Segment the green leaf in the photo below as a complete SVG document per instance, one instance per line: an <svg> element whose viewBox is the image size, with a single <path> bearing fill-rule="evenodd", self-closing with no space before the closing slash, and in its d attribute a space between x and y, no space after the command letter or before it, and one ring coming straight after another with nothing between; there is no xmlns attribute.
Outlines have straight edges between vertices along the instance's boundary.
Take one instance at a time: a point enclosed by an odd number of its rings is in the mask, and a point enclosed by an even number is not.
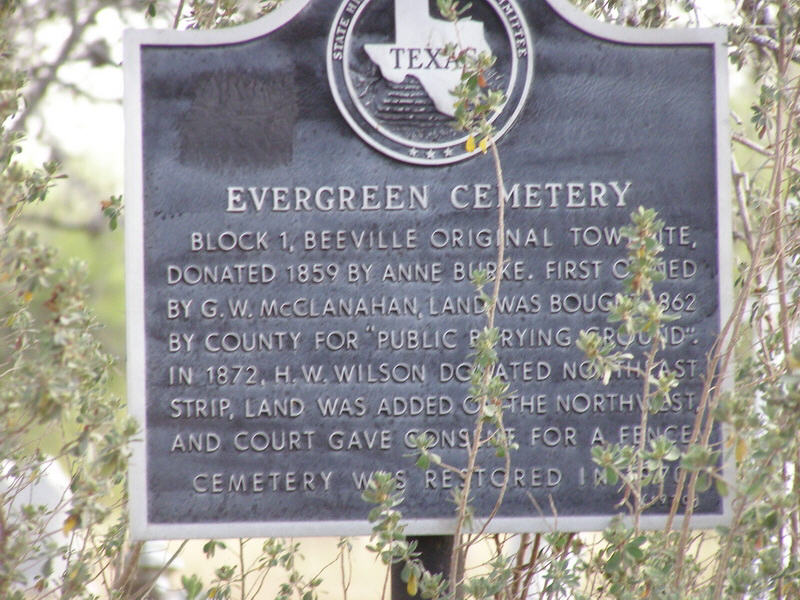
<svg viewBox="0 0 800 600"><path fill-rule="evenodd" d="M769 529L773 529L777 527L778 523L778 514L776 510L772 510L766 514L762 520L762 524L765 528Z"/></svg>
<svg viewBox="0 0 800 600"><path fill-rule="evenodd" d="M209 558L214 556L217 548L221 549L225 549L226 547L224 543L213 540L209 540L208 542L203 545L203 551Z"/></svg>
<svg viewBox="0 0 800 600"><path fill-rule="evenodd" d="M614 551L611 555L606 562L604 566L605 573L612 574L620 569L622 562L622 555L618 551Z"/></svg>
<svg viewBox="0 0 800 600"><path fill-rule="evenodd" d="M187 594L187 600L193 600L201 594L202 590L202 583L196 574L187 577L184 574L181 578L181 583L183 588Z"/></svg>
<svg viewBox="0 0 800 600"><path fill-rule="evenodd" d="M430 464L430 457L426 453L422 453L418 458L416 462L416 466L421 469L427 469Z"/></svg>
<svg viewBox="0 0 800 600"><path fill-rule="evenodd" d="M613 485L617 483L619 479L617 473L614 469L609 467L605 469L607 483L610 485Z"/></svg>

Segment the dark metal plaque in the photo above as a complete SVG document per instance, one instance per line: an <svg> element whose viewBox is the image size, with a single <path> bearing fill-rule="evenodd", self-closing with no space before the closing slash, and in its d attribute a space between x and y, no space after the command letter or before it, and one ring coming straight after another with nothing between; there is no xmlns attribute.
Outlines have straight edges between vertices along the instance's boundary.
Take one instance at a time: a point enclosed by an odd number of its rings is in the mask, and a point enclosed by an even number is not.
<svg viewBox="0 0 800 600"><path fill-rule="evenodd" d="M604 386L595 380L575 342L580 330L593 328L614 339L607 312L627 272L622 228L638 205L655 208L662 219L666 278L656 293L681 318L667 327L666 361L681 381L664 410L650 418L651 429L685 445L691 433L709 350L726 314L730 288L726 183L724 35L717 31L640 32L596 24L559 0L477 0L456 35L428 0L286 0L276 12L252 25L217 32L130 32L126 39L129 361L130 403L144 430L130 478L134 526L137 537L368 533L361 491L373 470L394 471L406 494L403 509L412 533L446 533L452 529L457 478L439 469L416 469L411 435L427 432L445 462L463 466L474 423L475 402L467 397L472 341L486 321L468 276L477 267L495 268L497 184L491 157L465 150L465 137L451 127L454 71L443 48L450 40L491 51L499 58L489 82L509 98L495 122L508 195L506 257L498 310L500 371L511 387L504 418L518 442L504 502L492 527L496 531L599 528L618 512L619 489L605 482L589 455L594 444L639 442L641 381L621 371ZM473 487L476 516L488 515L504 477L503 462L482 451ZM727 503L713 490L699 496L695 523L708 525L723 521ZM645 526L660 525L672 499L668 493L645 518ZM630 348L640 361L649 340L637 339Z"/></svg>

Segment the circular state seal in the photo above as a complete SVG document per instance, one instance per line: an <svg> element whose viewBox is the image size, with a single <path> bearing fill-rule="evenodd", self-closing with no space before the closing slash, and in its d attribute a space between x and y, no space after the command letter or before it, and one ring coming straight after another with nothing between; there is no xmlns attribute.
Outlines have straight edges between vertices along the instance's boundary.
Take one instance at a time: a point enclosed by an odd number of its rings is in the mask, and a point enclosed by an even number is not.
<svg viewBox="0 0 800 600"><path fill-rule="evenodd" d="M504 92L505 101L492 118L497 140L508 131L522 110L532 82L534 57L532 39L521 12L512 0L474 0L469 9L456 23L440 18L434 0L346 0L339 7L330 31L327 48L327 66L329 82L337 106L348 123L363 140L381 152L398 160L419 165L442 165L460 161L481 150L466 151L466 133L453 128L456 97L451 92L460 83L461 69L445 48L449 46L476 53L487 52L495 56L496 62L486 77L488 88Z"/></svg>

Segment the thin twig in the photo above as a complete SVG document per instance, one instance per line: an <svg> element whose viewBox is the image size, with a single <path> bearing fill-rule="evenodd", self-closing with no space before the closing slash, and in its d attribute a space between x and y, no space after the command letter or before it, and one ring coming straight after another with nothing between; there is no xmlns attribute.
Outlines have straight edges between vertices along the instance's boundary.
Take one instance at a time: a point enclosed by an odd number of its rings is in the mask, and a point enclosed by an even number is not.
<svg viewBox="0 0 800 600"><path fill-rule="evenodd" d="M778 51L780 46L779 42L765 35L755 33L751 33L749 36L749 41L760 47L768 49L774 52ZM790 59L791 61L800 63L800 50L794 49L791 54Z"/></svg>
<svg viewBox="0 0 800 600"><path fill-rule="evenodd" d="M459 598L459 586L460 572L463 567L468 546L462 543L461 536L466 515L473 474L475 470L483 426L482 416L487 400L486 395L482 394L471 447L465 472L457 516L454 538L454 548L450 566L451 592L455 598ZM505 258L505 215L506 193L499 156L494 140L490 136L489 143L493 155L498 192L497 243L497 254L491 300L486 310L487 329L491 330L494 326L496 310ZM493 373L493 369L487 369L483 373L482 385L486 390ZM500 495L501 502L508 483L509 469L506 469Z"/></svg>
<svg viewBox="0 0 800 600"><path fill-rule="evenodd" d="M350 565L350 574L348 575L346 571L345 558L345 554L350 557L349 549L345 552L345 543L343 540L340 550L340 567L342 590L342 600L347 600L348 592L351 583L352 569L352 565Z"/></svg>
<svg viewBox="0 0 800 600"><path fill-rule="evenodd" d="M179 25L180 20L183 10L185 0L180 0L174 17L172 28L177 29Z"/></svg>
<svg viewBox="0 0 800 600"><path fill-rule="evenodd" d="M745 136L737 133L732 133L732 140L754 151L763 156L771 158L774 156L774 153L768 149L754 142ZM789 167L794 173L800 174L800 167L790 165Z"/></svg>
<svg viewBox="0 0 800 600"><path fill-rule="evenodd" d="M524 599L528 597L528 593L535 571L536 563L537 563L541 552L540 547L542 536L541 532L535 535L533 547L531 551L530 558L526 566L525 565L526 576L522 586L520 598Z"/></svg>
<svg viewBox="0 0 800 600"><path fill-rule="evenodd" d="M134 600L139 600L145 597L153 588L159 579L169 568L174 561L184 549L188 542L188 540L184 540L176 551L162 567L155 573L150 582L139 588L133 596Z"/></svg>
<svg viewBox="0 0 800 600"><path fill-rule="evenodd" d="M246 539L239 538L239 549L240 583L240 600L246 600L246 575L247 575L245 567L245 553Z"/></svg>

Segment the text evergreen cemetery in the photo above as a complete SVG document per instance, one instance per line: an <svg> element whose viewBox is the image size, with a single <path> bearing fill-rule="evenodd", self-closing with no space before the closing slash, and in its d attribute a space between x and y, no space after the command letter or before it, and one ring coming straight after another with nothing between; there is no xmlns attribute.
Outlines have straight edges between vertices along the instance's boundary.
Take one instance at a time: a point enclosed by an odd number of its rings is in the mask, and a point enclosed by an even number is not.
<svg viewBox="0 0 800 600"><path fill-rule="evenodd" d="M386 184L353 186L344 185L312 187L300 186L228 186L225 211L231 213L310 211L375 211L428 210L434 198L429 185ZM583 181L514 183L507 186L507 206L517 209L537 209L624 208L629 205L627 196L633 182L624 180L604 181ZM474 209L491 209L497 205L497 186L488 183L456 184L445 195L451 206L459 210Z"/></svg>

